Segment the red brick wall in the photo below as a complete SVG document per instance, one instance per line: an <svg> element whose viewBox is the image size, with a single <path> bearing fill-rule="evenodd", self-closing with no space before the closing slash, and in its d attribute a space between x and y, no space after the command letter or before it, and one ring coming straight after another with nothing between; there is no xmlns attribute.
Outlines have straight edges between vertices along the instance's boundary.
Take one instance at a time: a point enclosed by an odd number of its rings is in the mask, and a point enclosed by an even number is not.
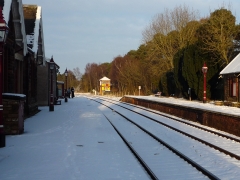
<svg viewBox="0 0 240 180"><path fill-rule="evenodd" d="M3 117L5 134L20 134L24 132L24 101L20 100L4 99L3 100Z"/></svg>
<svg viewBox="0 0 240 180"><path fill-rule="evenodd" d="M196 122L198 122L203 125L204 125L233 134L237 136L240 136L240 117L227 115L227 114L213 112L199 109L170 104L158 102L144 100L142 99L137 99L129 97L122 97L121 101L145 107L157 110L161 112L169 114L188 120Z"/></svg>

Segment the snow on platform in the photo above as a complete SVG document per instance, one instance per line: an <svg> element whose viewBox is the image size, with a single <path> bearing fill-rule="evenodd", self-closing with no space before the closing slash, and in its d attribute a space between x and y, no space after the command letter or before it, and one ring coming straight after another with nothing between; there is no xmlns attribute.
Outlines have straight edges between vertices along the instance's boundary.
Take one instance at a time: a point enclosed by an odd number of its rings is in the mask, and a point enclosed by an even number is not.
<svg viewBox="0 0 240 180"><path fill-rule="evenodd" d="M213 102L207 103L203 103L199 101L191 101L183 99L176 98L170 97L166 97L160 96L162 97L146 96L126 96L129 97L140 99L144 99L146 100L159 102L172 104L186 107L190 107L195 108L212 111L226 114L238 116L240 117L240 108L227 106L220 106L214 105L214 103Z"/></svg>
<svg viewBox="0 0 240 180"><path fill-rule="evenodd" d="M63 103L59 106L55 106L54 112L49 112L49 107L40 107L41 112L25 120L25 131L22 135L6 136L6 147L0 149L0 180L30 180L34 179L49 180L84 179L82 180L105 179L149 179L141 166L124 144L124 143L106 119L98 108L99 104L84 97L78 97L73 99L69 99L67 103Z"/></svg>

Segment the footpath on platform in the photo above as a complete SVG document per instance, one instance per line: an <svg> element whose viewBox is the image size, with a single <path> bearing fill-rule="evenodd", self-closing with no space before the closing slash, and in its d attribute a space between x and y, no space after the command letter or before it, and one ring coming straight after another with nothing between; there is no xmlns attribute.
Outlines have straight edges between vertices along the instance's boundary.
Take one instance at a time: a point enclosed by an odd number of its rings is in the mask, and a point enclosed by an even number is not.
<svg viewBox="0 0 240 180"><path fill-rule="evenodd" d="M40 112L24 121L24 133L19 135L6 135L6 147L0 149L0 180L30 180L34 179L49 180L83 179L81 180L106 179L148 179L148 177L140 165L127 148L122 140L104 116L99 108L101 105L83 96L79 96L72 99L68 99L68 102L62 101L61 105L54 105L54 111L50 112L48 107L40 107Z"/></svg>

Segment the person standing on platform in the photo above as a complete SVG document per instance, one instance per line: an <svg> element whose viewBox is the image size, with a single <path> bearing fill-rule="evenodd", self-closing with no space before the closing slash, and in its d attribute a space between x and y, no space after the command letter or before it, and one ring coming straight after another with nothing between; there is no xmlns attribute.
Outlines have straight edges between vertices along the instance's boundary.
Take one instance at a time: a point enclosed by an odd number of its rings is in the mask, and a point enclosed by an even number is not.
<svg viewBox="0 0 240 180"><path fill-rule="evenodd" d="M73 99L74 97L74 88L72 86L71 91L71 95Z"/></svg>
<svg viewBox="0 0 240 180"><path fill-rule="evenodd" d="M68 97L69 99L70 97L71 91L69 87L67 91Z"/></svg>

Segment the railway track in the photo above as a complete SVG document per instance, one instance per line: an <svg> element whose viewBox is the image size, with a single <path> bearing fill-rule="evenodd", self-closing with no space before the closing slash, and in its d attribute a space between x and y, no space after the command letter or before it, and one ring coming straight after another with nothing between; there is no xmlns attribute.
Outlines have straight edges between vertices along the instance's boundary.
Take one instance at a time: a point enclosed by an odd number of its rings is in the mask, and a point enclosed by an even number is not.
<svg viewBox="0 0 240 180"><path fill-rule="evenodd" d="M160 115L153 111L112 100L95 97L91 99L103 105L102 108L103 113L124 141L141 163L152 179L162 179L162 174L167 174L162 172L159 175L159 167L165 166L168 161L162 162L157 155L163 153L150 153L150 156L147 151L143 154L142 150L146 147L145 143L154 142L154 143L158 142L158 145L147 145L149 151L155 149L154 147L168 151L168 160L171 162L177 162L177 167L186 167L184 171L189 172L189 179L194 178L190 175L194 173L194 177L201 176L200 179L204 179L207 177L210 179L229 179L229 172L234 174L230 177L235 177L236 173L240 170L239 153L240 144L238 138L220 133L221 136L212 130L204 129L203 127L182 122L178 119L173 120L168 117ZM140 133L151 138L145 142L141 142L139 146L135 144L139 144L132 132L133 127L137 128L138 136ZM170 163L169 167L163 169L176 169L175 165ZM137 139L145 139L144 135L140 135ZM148 159L159 159L155 162L149 161ZM176 160L172 161L173 158L182 160L180 163ZM185 177L188 177L185 172ZM126 125L123 127L124 122ZM171 172L170 175L174 175Z"/></svg>
<svg viewBox="0 0 240 180"><path fill-rule="evenodd" d="M147 108L140 106L139 106L132 104L127 103L118 101L113 99L108 98L98 97L100 99L110 102L115 103L119 106L121 106L124 108L128 108L130 111L131 109L127 107L136 107L145 111L153 113L158 115L163 116L172 120L179 121L177 122L183 123L196 128L199 129L203 130L207 132L212 133L219 136L226 138L230 140L235 141L240 143L240 137L233 135L230 134L219 130L217 130L213 128L207 127L198 123L189 121L190 120L185 120L181 118L164 113L162 113L158 111Z"/></svg>
<svg viewBox="0 0 240 180"><path fill-rule="evenodd" d="M197 140L218 150L225 153L226 154L239 160L240 160L240 138L217 130L200 125L196 123L192 123L188 121L168 115L164 114L148 109L129 104L116 101L110 99L106 99L100 98L103 100L109 102L133 112L146 117L154 121L174 130L192 138ZM157 119L159 115L167 118L167 121L165 121ZM152 113L158 116L152 116L146 115L147 113L145 112ZM219 142L224 142L222 141L226 142L225 147L223 143L220 147ZM234 143L235 149L231 148L231 147ZM136 108L133 111L132 107ZM193 127L190 130L189 127ZM211 138L211 141L208 139Z"/></svg>

